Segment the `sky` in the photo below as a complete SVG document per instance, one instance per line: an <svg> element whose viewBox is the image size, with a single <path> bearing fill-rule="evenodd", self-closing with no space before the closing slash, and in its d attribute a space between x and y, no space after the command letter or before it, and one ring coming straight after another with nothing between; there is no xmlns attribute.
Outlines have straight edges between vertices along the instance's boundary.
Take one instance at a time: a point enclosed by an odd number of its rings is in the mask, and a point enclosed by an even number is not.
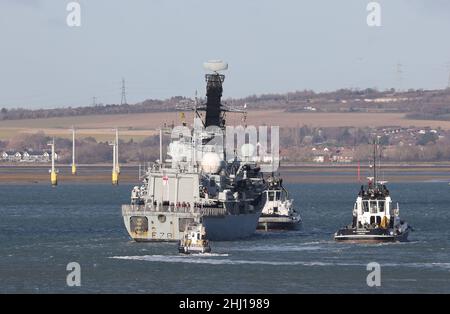
<svg viewBox="0 0 450 314"><path fill-rule="evenodd" d="M132 104L146 99L163 99L178 95L192 97L197 89L201 97L205 92L203 61L221 59L229 63L224 88L224 98L311 89L317 91L329 91L341 88L414 88L435 89L444 88L449 84L450 63L450 0L378 0L381 7L381 27L369 27L366 21L368 0L226 0L80 0L81 12L81 27L69 27L66 21L68 0L0 0L0 107L45 108L91 105L95 95L97 103L121 103L121 77L126 79L127 101Z"/></svg>

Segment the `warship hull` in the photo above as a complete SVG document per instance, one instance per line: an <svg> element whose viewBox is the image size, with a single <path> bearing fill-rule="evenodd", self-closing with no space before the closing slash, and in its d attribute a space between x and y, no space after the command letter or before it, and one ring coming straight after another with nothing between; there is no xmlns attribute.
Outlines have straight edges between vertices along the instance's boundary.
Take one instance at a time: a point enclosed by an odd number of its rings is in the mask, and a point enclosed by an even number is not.
<svg viewBox="0 0 450 314"><path fill-rule="evenodd" d="M389 229L375 229L371 230L350 228L352 229L342 229L337 232L334 237L335 241L339 242L360 243L375 243L398 242L408 242L409 229L400 234L389 234L391 233Z"/></svg>
<svg viewBox="0 0 450 314"><path fill-rule="evenodd" d="M219 211L207 211L203 213L181 212L157 211L149 211L141 210L132 205L122 205L122 212L124 223L129 234L132 239L138 242L159 242L157 241L171 242L178 241L184 237L184 232L188 224L195 222L201 222L204 226L208 240L217 241L227 241L245 238L250 236L255 233L258 222L260 211L252 213L234 215Z"/></svg>
<svg viewBox="0 0 450 314"><path fill-rule="evenodd" d="M260 215L259 213L251 213L253 214L233 215L227 215L220 217L204 217L203 221L208 239L215 241L227 241L241 239L249 237L255 233L258 222L258 219Z"/></svg>

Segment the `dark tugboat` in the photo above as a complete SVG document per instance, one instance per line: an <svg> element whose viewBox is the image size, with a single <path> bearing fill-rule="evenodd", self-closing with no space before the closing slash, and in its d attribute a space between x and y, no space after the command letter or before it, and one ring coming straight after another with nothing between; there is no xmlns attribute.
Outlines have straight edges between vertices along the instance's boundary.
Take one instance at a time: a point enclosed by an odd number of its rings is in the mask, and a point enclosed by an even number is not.
<svg viewBox="0 0 450 314"><path fill-rule="evenodd" d="M373 173L373 177L368 177L368 184L362 186L353 209L353 219L352 224L338 230L334 235L334 239L339 242L373 243L388 242L402 242L407 241L409 233L412 228L405 222L400 219L398 203L394 209L389 191L386 185L387 181L378 181L377 174L377 156L378 144L375 140L373 152L374 156Z"/></svg>
<svg viewBox="0 0 450 314"><path fill-rule="evenodd" d="M289 198L289 193L283 185L282 182L282 178L272 175L267 179L268 189L263 193L266 193L266 202L263 208L258 224L258 229L262 229L266 231L271 230L299 230L302 224L302 220L299 212L295 209L293 204L294 200Z"/></svg>

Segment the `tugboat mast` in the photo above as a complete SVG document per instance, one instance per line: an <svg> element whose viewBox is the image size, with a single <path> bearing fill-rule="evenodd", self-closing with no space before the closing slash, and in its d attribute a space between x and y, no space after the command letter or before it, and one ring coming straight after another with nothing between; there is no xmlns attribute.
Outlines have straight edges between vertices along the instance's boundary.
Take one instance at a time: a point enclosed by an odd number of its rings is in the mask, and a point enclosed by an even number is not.
<svg viewBox="0 0 450 314"><path fill-rule="evenodd" d="M376 139L374 139L373 152L373 158L374 162L373 165L374 183L374 188L376 188L378 184L377 176L376 165L376 161L377 147L377 143Z"/></svg>

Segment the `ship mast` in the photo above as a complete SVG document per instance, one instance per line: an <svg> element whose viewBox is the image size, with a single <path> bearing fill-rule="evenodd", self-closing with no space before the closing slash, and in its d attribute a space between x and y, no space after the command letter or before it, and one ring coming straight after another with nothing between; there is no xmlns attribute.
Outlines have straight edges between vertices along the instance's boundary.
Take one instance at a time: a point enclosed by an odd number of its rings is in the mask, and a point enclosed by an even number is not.
<svg viewBox="0 0 450 314"><path fill-rule="evenodd" d="M374 187L376 187L378 183L377 177L376 164L376 156L377 148L376 139L374 139L373 152L373 161L374 159L373 165L373 169L374 183Z"/></svg>
<svg viewBox="0 0 450 314"><path fill-rule="evenodd" d="M205 79L207 83L206 92L206 97L207 99L205 109L201 108L206 111L206 115L204 123L204 127L212 126L223 127L224 123L223 114L225 111L222 105L221 100L223 89L222 85L224 81L225 77L223 74L219 74L219 71L223 71L228 69L228 64L222 61L218 60L215 60L204 63L204 68L213 73L206 74Z"/></svg>

